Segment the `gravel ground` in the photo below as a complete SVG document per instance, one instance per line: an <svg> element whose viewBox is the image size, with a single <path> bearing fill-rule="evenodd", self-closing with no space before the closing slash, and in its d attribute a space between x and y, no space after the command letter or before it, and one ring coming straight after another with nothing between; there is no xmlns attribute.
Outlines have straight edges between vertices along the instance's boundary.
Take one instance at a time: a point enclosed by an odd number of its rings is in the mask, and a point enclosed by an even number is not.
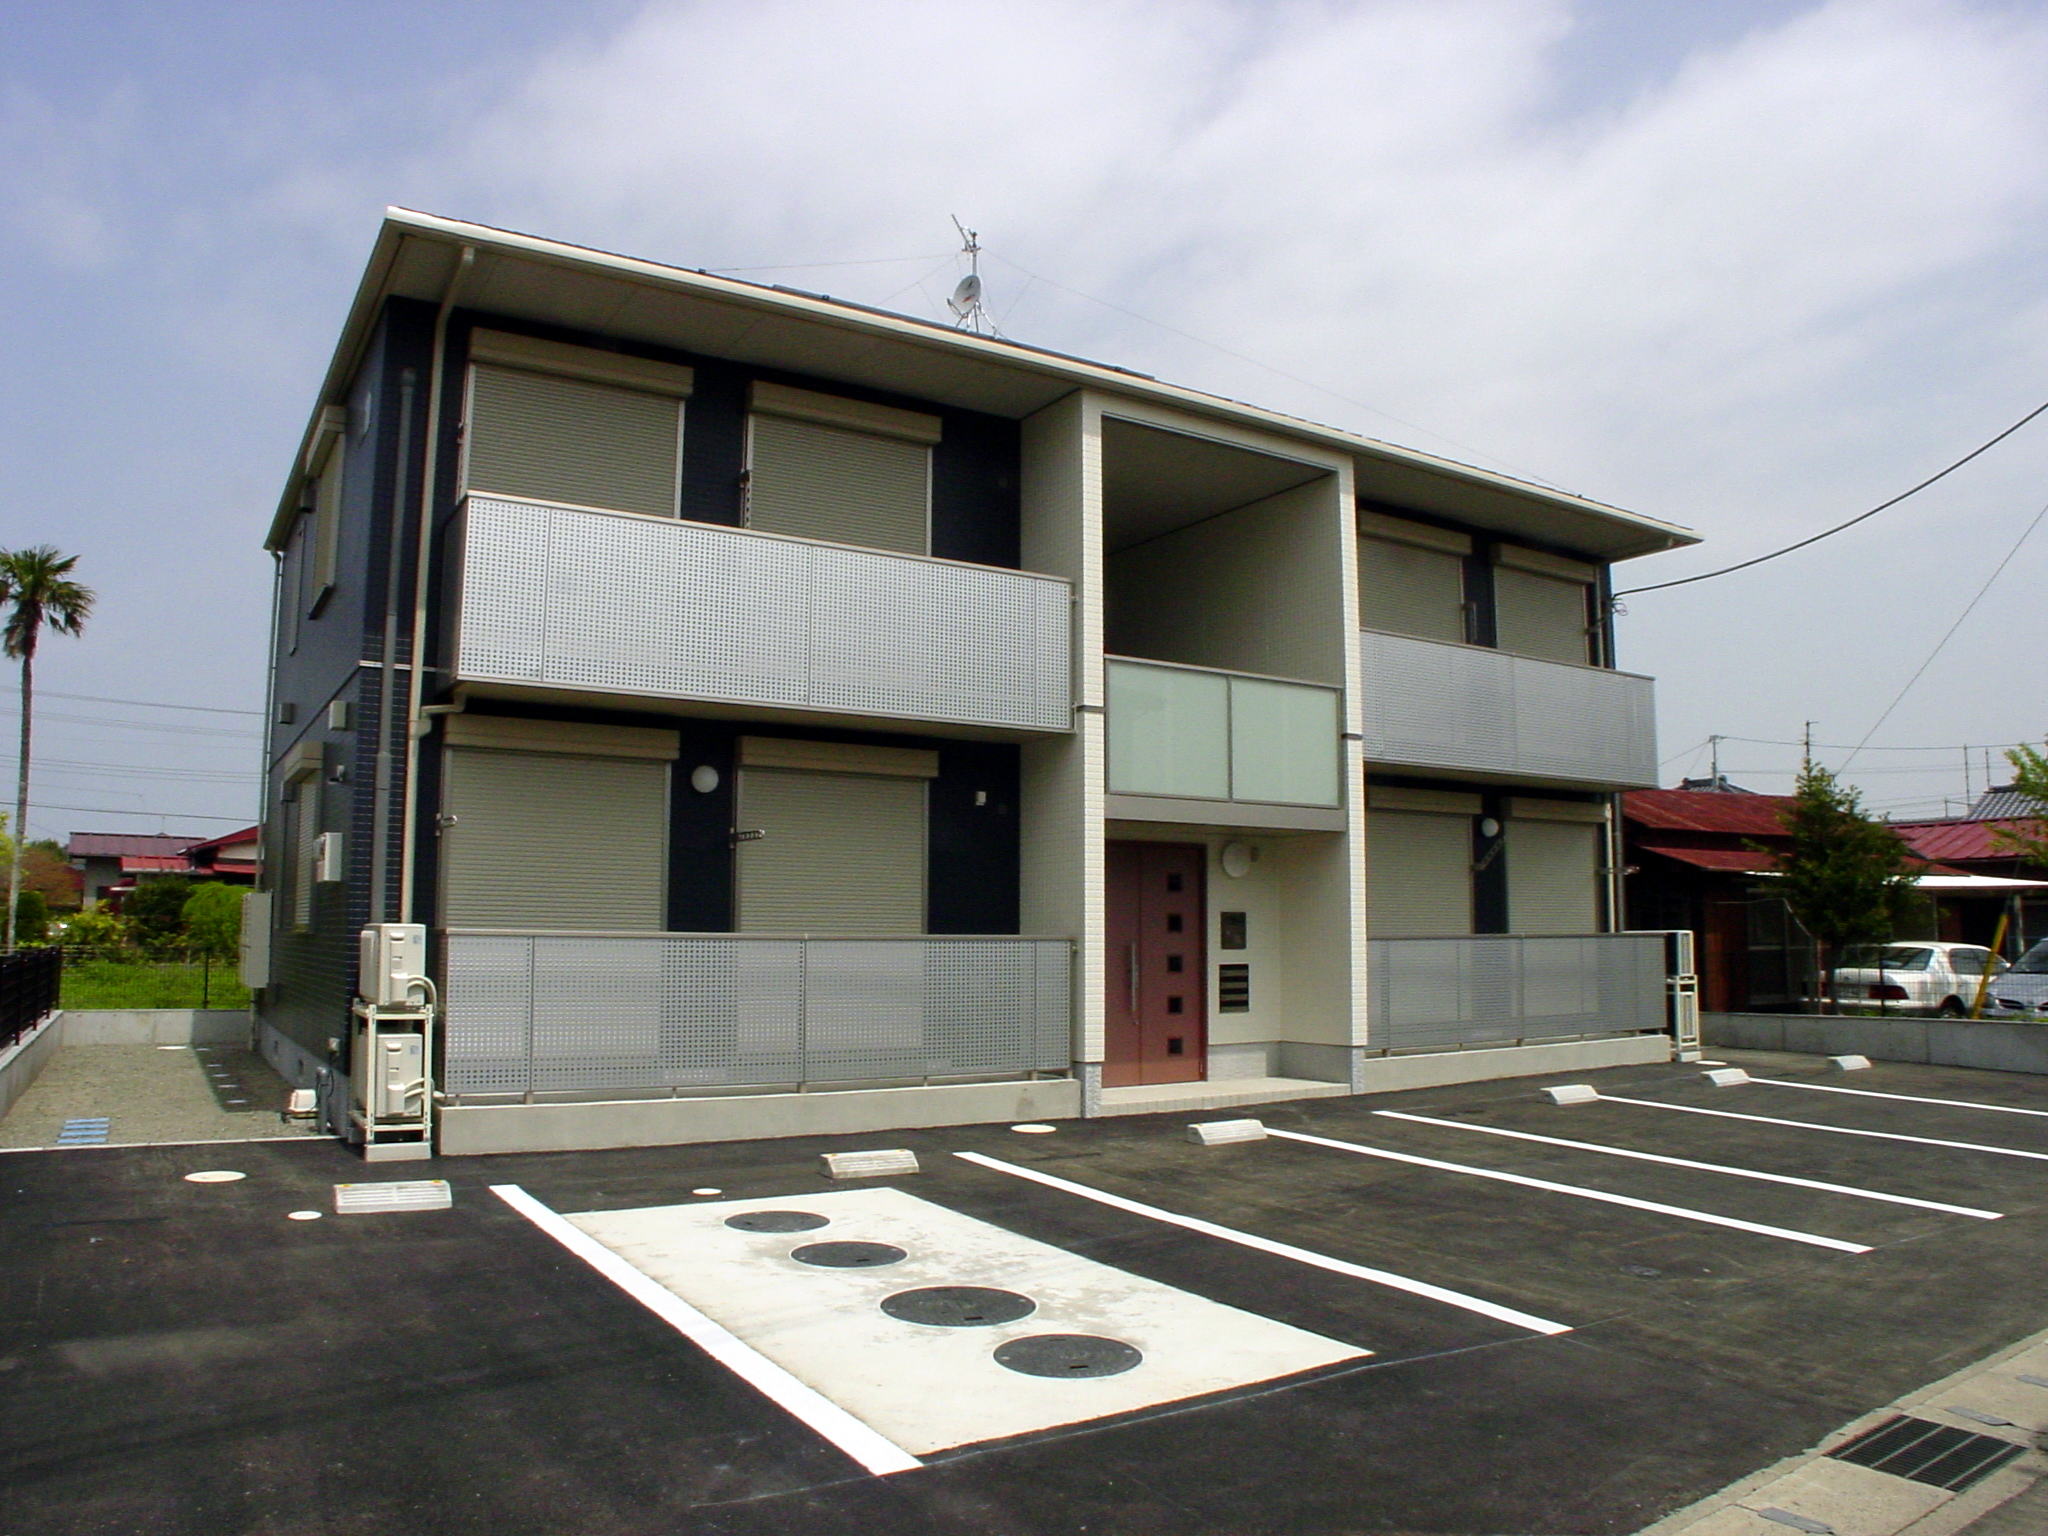
<svg viewBox="0 0 2048 1536"><path fill-rule="evenodd" d="M69 1046L59 1051L30 1089L0 1123L0 1148L46 1147L56 1144L65 1121L78 1118L109 1117L108 1145L190 1141L226 1141L313 1132L302 1123L284 1123L280 1118L288 1087L265 1060L238 1043L171 1047L116 1045Z"/></svg>

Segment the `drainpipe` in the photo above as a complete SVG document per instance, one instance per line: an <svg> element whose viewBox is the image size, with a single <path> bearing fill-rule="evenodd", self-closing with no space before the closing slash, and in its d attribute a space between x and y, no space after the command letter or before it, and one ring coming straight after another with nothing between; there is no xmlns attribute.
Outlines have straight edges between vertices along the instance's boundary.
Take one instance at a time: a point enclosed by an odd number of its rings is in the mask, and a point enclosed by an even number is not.
<svg viewBox="0 0 2048 1536"><path fill-rule="evenodd" d="M423 731L424 652L444 380L447 323L462 283L474 266L476 247L465 245L445 291L434 325L427 413L427 431L420 482L413 621L411 631L398 922L409 923L412 918L418 834L418 776L419 744Z"/></svg>
<svg viewBox="0 0 2048 1536"><path fill-rule="evenodd" d="M273 549L273 595L269 618L268 665L266 671L264 709L259 751L262 772L259 793L259 880L262 891L274 892L277 886L275 863L279 851L269 846L273 824L270 791L272 780L278 662L277 644L281 631L281 611L284 598L284 552Z"/></svg>
<svg viewBox="0 0 2048 1536"><path fill-rule="evenodd" d="M387 568L374 779L371 874L369 909L372 923L386 922L389 878L389 817L392 793L392 765L393 707L397 694L397 650L398 614L401 598L400 553L409 474L416 372L409 367L401 372L397 459L391 508L387 522Z"/></svg>

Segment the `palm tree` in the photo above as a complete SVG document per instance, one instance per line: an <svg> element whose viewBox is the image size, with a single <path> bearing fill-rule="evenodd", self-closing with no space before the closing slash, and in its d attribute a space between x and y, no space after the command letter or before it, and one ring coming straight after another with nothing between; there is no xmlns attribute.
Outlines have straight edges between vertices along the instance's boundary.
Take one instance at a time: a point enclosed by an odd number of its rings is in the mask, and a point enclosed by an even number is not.
<svg viewBox="0 0 2048 1536"><path fill-rule="evenodd" d="M94 592L69 579L78 557L61 555L52 545L0 553L0 605L12 604L0 632L0 650L21 662L21 712L16 804L14 822L15 856L10 859L6 908L4 952L12 955L16 946L16 915L26 837L31 745L34 658L42 629L71 636L80 634L93 606Z"/></svg>

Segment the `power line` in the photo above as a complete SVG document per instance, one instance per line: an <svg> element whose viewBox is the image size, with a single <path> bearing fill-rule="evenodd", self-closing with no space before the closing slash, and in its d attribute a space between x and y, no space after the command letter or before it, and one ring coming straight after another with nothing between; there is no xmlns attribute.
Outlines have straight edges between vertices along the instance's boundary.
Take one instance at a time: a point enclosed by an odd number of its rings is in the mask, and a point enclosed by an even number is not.
<svg viewBox="0 0 2048 1536"><path fill-rule="evenodd" d="M928 255L835 261L813 263L745 266L707 266L696 269L709 274L720 275L733 273L814 270L819 269L904 264L935 259ZM945 257L949 258L953 253L947 252Z"/></svg>
<svg viewBox="0 0 2048 1536"><path fill-rule="evenodd" d="M1935 752L1953 754L1960 751L2001 750L2022 745L2031 745L2031 742L1979 743L1948 744L1933 746L1881 746L1852 749L1849 743L1811 743L1825 750L1866 750L1872 752ZM1720 739L1748 744L1758 744L1784 746L1804 746L1803 742L1797 739L1755 738L1723 734Z"/></svg>
<svg viewBox="0 0 2048 1536"><path fill-rule="evenodd" d="M250 731L162 722L130 721L90 716L82 716L52 711L39 711L36 716L37 723L55 722L171 734L187 737L205 737L228 738L240 741L260 740L263 734L260 730ZM19 711L0 709L0 720L19 720Z"/></svg>
<svg viewBox="0 0 2048 1536"><path fill-rule="evenodd" d="M70 701L91 702L193 712L260 717L263 711L209 706L198 706L67 693L45 690L39 693L38 697L63 699Z"/></svg>
<svg viewBox="0 0 2048 1536"><path fill-rule="evenodd" d="M1866 744L1924 674L2042 522L2048 515L2048 503L2044 503L2018 538L1988 576L1962 612L1947 630L1866 734L1863 740ZM1845 772L1863 748L1860 742L1843 762L1838 772Z"/></svg>
<svg viewBox="0 0 2048 1536"><path fill-rule="evenodd" d="M2048 401L2044 401L2013 424L1951 464L1905 491L1831 528L1769 553L1717 570L1613 593L1613 599L1694 583L1737 572L1799 550L1858 524L1902 502L1939 481L1983 454L2048 410Z"/></svg>
<svg viewBox="0 0 2048 1536"><path fill-rule="evenodd" d="M149 817L157 819L211 820L238 823L249 823L257 819L248 815L232 816L205 813L165 812L134 808L116 809L60 805L31 801L30 811L61 811L82 814L105 815L125 817Z"/></svg>
<svg viewBox="0 0 2048 1536"><path fill-rule="evenodd" d="M114 764L89 761L38 757L33 761L37 771L47 770L61 774L161 778L217 783L252 783L264 777L258 770L206 769L180 769L155 765Z"/></svg>

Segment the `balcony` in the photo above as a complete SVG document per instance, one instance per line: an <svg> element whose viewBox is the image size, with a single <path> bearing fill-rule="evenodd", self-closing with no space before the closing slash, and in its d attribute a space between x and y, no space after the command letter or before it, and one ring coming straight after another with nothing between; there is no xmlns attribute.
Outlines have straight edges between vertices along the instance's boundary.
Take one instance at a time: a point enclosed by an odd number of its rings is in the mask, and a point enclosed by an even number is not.
<svg viewBox="0 0 2048 1536"><path fill-rule="evenodd" d="M470 497L458 532L462 577L455 669L457 680L535 691L609 695L635 701L683 700L790 718L861 723L878 718L971 727L1002 734L1071 730L1070 587L1043 575L828 544L707 524L498 498Z"/></svg>
<svg viewBox="0 0 2048 1536"><path fill-rule="evenodd" d="M1105 661L1109 810L1111 817L1253 826L1342 829L1340 690L1330 687L1157 662L1113 659Z"/></svg>
<svg viewBox="0 0 2048 1536"><path fill-rule="evenodd" d="M466 1099L594 1098L761 1088L1066 1074L1072 1059L1072 945L1067 939L926 937L874 939L718 934L521 932L458 929L445 934L444 1091Z"/></svg>
<svg viewBox="0 0 2048 1536"><path fill-rule="evenodd" d="M1653 786L1657 782L1653 685L1648 677L1509 654L1490 649L1365 630L1362 634L1364 755L1369 769L1409 767L1566 785L1614 788Z"/></svg>

